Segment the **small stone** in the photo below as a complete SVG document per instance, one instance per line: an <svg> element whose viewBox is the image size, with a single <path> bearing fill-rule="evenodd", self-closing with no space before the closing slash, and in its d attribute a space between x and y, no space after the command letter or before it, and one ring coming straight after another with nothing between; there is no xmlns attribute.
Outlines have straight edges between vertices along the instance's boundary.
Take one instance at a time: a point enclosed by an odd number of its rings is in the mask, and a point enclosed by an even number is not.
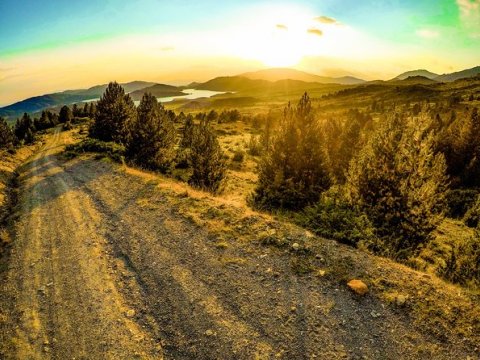
<svg viewBox="0 0 480 360"><path fill-rule="evenodd" d="M129 318L131 318L135 316L135 310L131 309L126 311L126 316Z"/></svg>
<svg viewBox="0 0 480 360"><path fill-rule="evenodd" d="M292 248L294 251L298 251L300 249L300 245L299 244L295 242L295 243L292 244Z"/></svg>
<svg viewBox="0 0 480 360"><path fill-rule="evenodd" d="M355 279L350 281L347 284L348 287L357 294L361 296L366 295L364 294L368 293L368 287L364 282L360 280Z"/></svg>
<svg viewBox="0 0 480 360"><path fill-rule="evenodd" d="M373 318L377 318L381 316L381 314L373 310L372 310L370 314Z"/></svg>
<svg viewBox="0 0 480 360"><path fill-rule="evenodd" d="M395 300L396 305L400 307L404 306L407 300L407 297L404 295L398 295Z"/></svg>
<svg viewBox="0 0 480 360"><path fill-rule="evenodd" d="M205 332L205 335L208 336L213 336L214 334L214 333L211 329L207 329Z"/></svg>

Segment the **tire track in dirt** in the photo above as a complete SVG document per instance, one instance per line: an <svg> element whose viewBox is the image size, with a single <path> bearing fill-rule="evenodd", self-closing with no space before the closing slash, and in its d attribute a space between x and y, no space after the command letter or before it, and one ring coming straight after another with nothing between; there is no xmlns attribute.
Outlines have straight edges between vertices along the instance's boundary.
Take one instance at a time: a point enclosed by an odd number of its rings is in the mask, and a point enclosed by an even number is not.
<svg viewBox="0 0 480 360"><path fill-rule="evenodd" d="M71 186L70 174L58 165L55 155L63 146L62 134L57 130L48 143L22 171L21 178L23 194L20 200L20 217L16 227L16 237L13 246L7 280L4 289L14 294L15 302L9 330L2 335L5 357L23 359L68 359L72 358L101 359L161 358L161 347L151 340L152 334L146 333L128 313L128 308L116 285L118 281L111 269L111 260L105 250L107 241L96 233L104 220L94 210L88 198L76 188Z"/></svg>

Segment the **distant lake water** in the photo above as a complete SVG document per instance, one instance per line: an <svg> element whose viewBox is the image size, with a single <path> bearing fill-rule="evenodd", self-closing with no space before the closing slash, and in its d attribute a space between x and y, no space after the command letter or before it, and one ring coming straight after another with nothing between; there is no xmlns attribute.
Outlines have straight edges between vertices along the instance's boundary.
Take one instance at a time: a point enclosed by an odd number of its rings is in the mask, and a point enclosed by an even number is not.
<svg viewBox="0 0 480 360"><path fill-rule="evenodd" d="M215 95L224 94L224 92L205 90L190 89L186 89L182 91L185 95L172 96L168 97L158 97L157 100L163 103L170 102L179 99L191 100L201 98L209 98ZM83 102L99 101L99 97L94 99L84 100ZM134 101L135 105L139 105L140 101Z"/></svg>

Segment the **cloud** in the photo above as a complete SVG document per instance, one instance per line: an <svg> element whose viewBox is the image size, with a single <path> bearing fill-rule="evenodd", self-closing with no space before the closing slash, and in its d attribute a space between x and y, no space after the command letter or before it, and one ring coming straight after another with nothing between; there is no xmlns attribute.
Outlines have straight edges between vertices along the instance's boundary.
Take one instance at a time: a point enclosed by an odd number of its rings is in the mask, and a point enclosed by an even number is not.
<svg viewBox="0 0 480 360"><path fill-rule="evenodd" d="M277 24L276 27L277 29L282 30L288 30L288 27L286 25L282 24Z"/></svg>
<svg viewBox="0 0 480 360"><path fill-rule="evenodd" d="M416 33L419 37L427 39L432 39L437 38L441 35L440 34L438 31L430 29L420 29L416 31Z"/></svg>
<svg viewBox="0 0 480 360"><path fill-rule="evenodd" d="M460 16L462 23L466 29L470 32L470 35L476 38L480 37L480 0L457 0L457 5L459 8Z"/></svg>
<svg viewBox="0 0 480 360"><path fill-rule="evenodd" d="M324 33L320 30L316 28L311 28L307 30L307 33L310 34L318 36L322 36L323 34Z"/></svg>
<svg viewBox="0 0 480 360"><path fill-rule="evenodd" d="M160 49L160 50L166 52L175 50L175 47L171 46L166 46L161 48Z"/></svg>
<svg viewBox="0 0 480 360"><path fill-rule="evenodd" d="M326 16L319 16L314 18L315 21L325 24L338 24L340 23L336 20L330 17Z"/></svg>

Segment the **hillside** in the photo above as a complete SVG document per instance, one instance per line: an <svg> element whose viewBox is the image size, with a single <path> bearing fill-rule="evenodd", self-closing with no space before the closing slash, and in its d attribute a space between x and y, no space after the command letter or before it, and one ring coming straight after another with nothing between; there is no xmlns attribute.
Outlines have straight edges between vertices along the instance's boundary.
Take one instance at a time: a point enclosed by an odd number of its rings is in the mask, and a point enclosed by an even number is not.
<svg viewBox="0 0 480 360"><path fill-rule="evenodd" d="M288 68L274 68L241 74L240 76L255 80L265 80L273 82L281 80L297 80L305 82L312 82L330 84L332 83L346 85L351 85L363 83L365 81L351 76L347 76L335 78L320 76Z"/></svg>
<svg viewBox="0 0 480 360"><path fill-rule="evenodd" d="M0 279L4 285L0 294L0 354L30 359L45 354L52 358L106 358L183 359L227 358L246 359L360 358L381 359L467 359L475 356L480 338L478 300L466 290L450 285L435 277L316 236L285 221L253 211L236 201L195 190L178 181L111 162L92 154L84 154L69 160L62 156L63 145L78 141L78 132L61 132L57 129L47 139L45 146L20 169L20 201L9 267L1 267ZM354 277L368 283L369 293L360 297L345 284Z"/></svg>
<svg viewBox="0 0 480 360"><path fill-rule="evenodd" d="M133 100L139 100L142 98L143 94L148 92L157 97L164 97L177 96L186 95L179 88L174 86L163 84L157 84L150 86L136 90L130 93Z"/></svg>
<svg viewBox="0 0 480 360"><path fill-rule="evenodd" d="M108 84L102 84L86 89L68 90L61 92L32 97L10 105L0 108L0 116L12 118L21 116L24 112L33 113L41 111L47 108L59 106L67 104L67 105L93 99L97 99L102 95ZM131 92L154 85L156 83L140 81L134 81L122 84L122 85L127 93Z"/></svg>
<svg viewBox="0 0 480 360"><path fill-rule="evenodd" d="M415 77L419 76L424 77L430 79L434 79L439 76L439 75L424 69L420 69L422 70L415 70L406 72L399 75L392 80L404 80L410 77Z"/></svg>
<svg viewBox="0 0 480 360"><path fill-rule="evenodd" d="M473 77L480 74L480 66L476 66L476 67L457 72L446 74L441 75L434 79L437 81L446 82L450 82L461 79Z"/></svg>

